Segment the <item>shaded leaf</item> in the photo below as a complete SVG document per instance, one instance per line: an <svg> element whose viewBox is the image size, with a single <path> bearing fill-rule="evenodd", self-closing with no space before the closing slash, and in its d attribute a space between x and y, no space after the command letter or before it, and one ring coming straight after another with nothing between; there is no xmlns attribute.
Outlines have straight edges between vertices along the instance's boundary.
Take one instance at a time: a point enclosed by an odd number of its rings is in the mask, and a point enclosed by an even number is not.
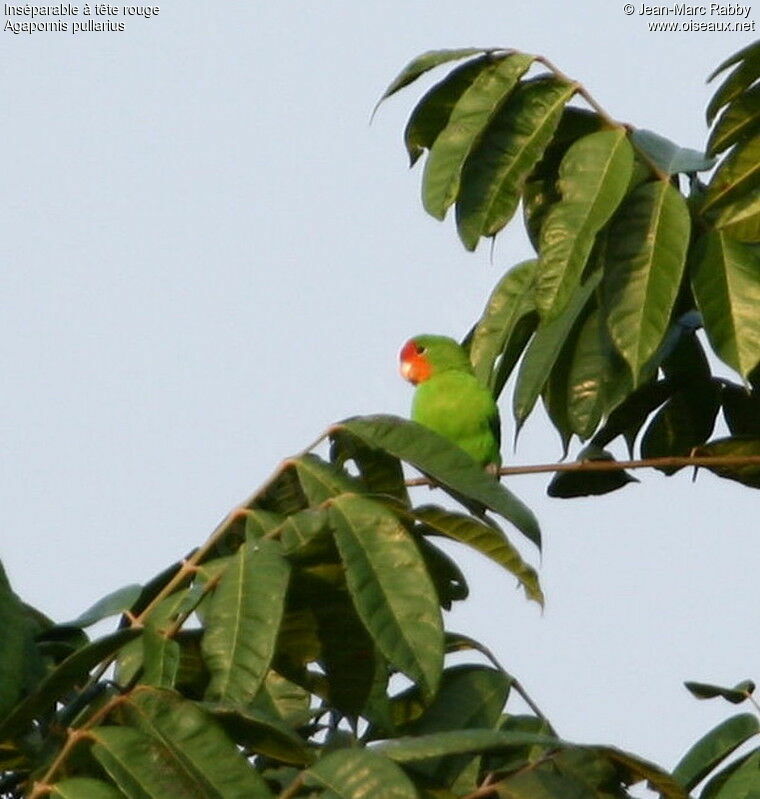
<svg viewBox="0 0 760 799"><path fill-rule="evenodd" d="M511 53L494 59L494 63L478 73L470 85L461 95L451 114L447 125L437 137L428 155L422 179L422 200L426 211L438 219L443 219L448 208L457 198L464 164L497 113L533 60L533 56L520 53Z"/></svg>
<svg viewBox="0 0 760 799"><path fill-rule="evenodd" d="M206 628L202 641L203 656L212 677L206 696L208 700L244 704L254 696L263 680L272 658L282 615L290 572L289 563L282 557L279 542L263 539L257 542L245 542L233 557L213 594L206 618Z"/></svg>
<svg viewBox="0 0 760 799"><path fill-rule="evenodd" d="M626 192L633 165L633 151L623 128L593 133L578 140L567 151L559 168L558 185L561 198L549 211L542 225L539 248L540 258L537 274L536 304L543 318L553 319L563 311L579 282L593 245L597 231L605 225L615 211Z"/></svg>
<svg viewBox="0 0 760 799"><path fill-rule="evenodd" d="M760 790L760 750L757 749L744 757L734 761L709 781L705 786L700 795L700 799L756 799Z"/></svg>
<svg viewBox="0 0 760 799"><path fill-rule="evenodd" d="M327 793L322 795L343 799L365 799L375 796L385 799L417 799L418 794L413 784L403 771L391 761L371 750L365 749L344 749L332 752L321 759L306 772L306 784L313 786L320 786L326 789Z"/></svg>
<svg viewBox="0 0 760 799"><path fill-rule="evenodd" d="M760 438L760 392L756 391L749 392L745 387L724 381L722 388L722 403L723 413L732 436L742 436Z"/></svg>
<svg viewBox="0 0 760 799"><path fill-rule="evenodd" d="M735 241L722 232L710 232L700 240L695 248L692 270L692 286L695 298L704 319L705 330L712 346L719 357L745 378L760 360L760 316L756 313L760 304L760 255L747 245Z"/></svg>
<svg viewBox="0 0 760 799"><path fill-rule="evenodd" d="M695 743L681 759L673 771L673 776L684 786L687 791L691 791L708 774L737 748L752 737L760 732L760 721L752 714L739 714L723 721Z"/></svg>
<svg viewBox="0 0 760 799"><path fill-rule="evenodd" d="M592 444L597 447L603 448L616 437L632 430L637 431L642 427L648 416L667 400L674 390L673 384L665 379L645 384L637 389L610 413L608 420L592 439Z"/></svg>
<svg viewBox="0 0 760 799"><path fill-rule="evenodd" d="M623 202L612 223L604 255L603 301L609 333L616 348L630 366L636 386L640 383L645 364L658 348L668 327L681 281L690 231L689 213L684 198L669 182L653 181L639 186Z"/></svg>
<svg viewBox="0 0 760 799"><path fill-rule="evenodd" d="M566 471L556 473L547 489L547 494L552 497L559 498L572 498L584 496L601 495L619 489L630 483L639 481L623 469L606 471ZM614 461L612 454L593 445L589 445L580 452L577 459L580 463L599 460L608 461Z"/></svg>
<svg viewBox="0 0 760 799"><path fill-rule="evenodd" d="M452 491L482 504L511 522L540 548L540 532L537 521L529 509L500 483L496 481L455 445L422 425L389 415L375 415L349 419L331 428L330 432L344 430L373 446L382 448L416 467L431 477L447 491Z"/></svg>
<svg viewBox="0 0 760 799"><path fill-rule="evenodd" d="M736 98L724 111L714 127L708 140L707 149L709 153L720 153L744 137L752 134L760 124L760 83Z"/></svg>
<svg viewBox="0 0 760 799"><path fill-rule="evenodd" d="M177 641L164 635L152 626L144 628L142 636L144 672L141 680L146 684L164 688L174 687L179 667L180 657L180 647Z"/></svg>
<svg viewBox="0 0 760 799"><path fill-rule="evenodd" d="M696 150L680 147L668 139L651 131L643 129L637 129L631 133L631 139L636 147L643 151L656 166L666 174L691 173L709 170L715 165L716 159Z"/></svg>
<svg viewBox="0 0 760 799"><path fill-rule="evenodd" d="M87 777L70 777L54 784L49 795L55 799L123 799L124 794L113 786L100 780Z"/></svg>
<svg viewBox="0 0 760 799"><path fill-rule="evenodd" d="M27 658L32 646L32 630L27 626L26 615L22 602L12 590L3 567L0 562L0 630L2 630L2 646L0 646L0 718L4 718L21 696L25 681L24 675L28 666Z"/></svg>
<svg viewBox="0 0 760 799"><path fill-rule="evenodd" d="M723 206L716 215L712 223L714 228L721 230L738 241L749 243L755 243L760 242L760 193L751 193Z"/></svg>
<svg viewBox="0 0 760 799"><path fill-rule="evenodd" d="M712 441L694 450L694 454L701 456L760 456L760 438L725 438ZM717 465L704 467L721 477L733 480L753 488L760 488L760 463L743 465Z"/></svg>
<svg viewBox="0 0 760 799"><path fill-rule="evenodd" d="M755 689L755 683L750 680L746 680L739 683L732 688L728 688L714 685L696 682L685 682L684 685L696 698L703 699L720 697L734 704L738 704L744 701L751 696Z"/></svg>
<svg viewBox="0 0 760 799"><path fill-rule="evenodd" d="M412 516L434 530L450 538L473 548L500 565L517 578L524 590L527 597L543 605L544 598L539 583L538 576L534 569L523 560L519 553L499 528L485 523L468 516L447 511L437 506L427 505L412 509Z"/></svg>
<svg viewBox="0 0 760 799"><path fill-rule="evenodd" d="M752 194L760 184L760 132L755 132L751 137L734 146L714 173L708 185L702 208L703 213L723 206L728 203Z"/></svg>
<svg viewBox="0 0 760 799"><path fill-rule="evenodd" d="M433 694L439 681L443 660L443 634L441 617L435 590L414 541L396 515L379 503L360 496L345 495L334 499L330 507L337 546L345 563L347 585L358 614L383 655L400 670L421 686L426 694Z"/></svg>
<svg viewBox="0 0 760 799"><path fill-rule="evenodd" d="M104 597L74 620L60 624L59 626L64 626L86 628L104 619L124 612L132 607L140 596L142 591L142 585L132 584L117 590Z"/></svg>
<svg viewBox="0 0 760 799"><path fill-rule="evenodd" d="M717 90L711 99L707 107L706 114L707 124L711 125L713 120L720 109L740 94L760 77L760 42L756 41L736 53L720 65L709 77L708 82L730 66L739 64L724 81Z"/></svg>
<svg viewBox="0 0 760 799"><path fill-rule="evenodd" d="M603 746L588 747L617 765L626 769L631 776L625 781L629 784L635 783L642 780L646 780L651 789L660 793L661 797L668 799L689 799L687 793L681 786L678 780L654 764L629 753L613 747Z"/></svg>
<svg viewBox="0 0 760 799"><path fill-rule="evenodd" d="M505 226L516 210L522 189L530 173L541 157L559 123L565 104L576 91L577 85L552 77L547 77L523 82L501 107L468 159L461 174L461 186L456 207L457 228L464 246L471 251L475 248L481 236L492 237Z"/></svg>

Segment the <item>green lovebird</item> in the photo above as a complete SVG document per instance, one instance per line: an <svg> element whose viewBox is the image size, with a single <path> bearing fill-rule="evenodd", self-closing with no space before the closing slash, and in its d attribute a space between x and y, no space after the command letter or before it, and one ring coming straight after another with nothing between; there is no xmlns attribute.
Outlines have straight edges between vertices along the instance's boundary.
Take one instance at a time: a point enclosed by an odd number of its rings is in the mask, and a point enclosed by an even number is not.
<svg viewBox="0 0 760 799"><path fill-rule="evenodd" d="M455 443L478 463L495 472L501 464L500 447L500 422L498 409L492 394L476 377L467 353L453 338L434 335L419 335L409 340L400 351L400 370L402 377L416 386L412 405L411 418Z"/></svg>

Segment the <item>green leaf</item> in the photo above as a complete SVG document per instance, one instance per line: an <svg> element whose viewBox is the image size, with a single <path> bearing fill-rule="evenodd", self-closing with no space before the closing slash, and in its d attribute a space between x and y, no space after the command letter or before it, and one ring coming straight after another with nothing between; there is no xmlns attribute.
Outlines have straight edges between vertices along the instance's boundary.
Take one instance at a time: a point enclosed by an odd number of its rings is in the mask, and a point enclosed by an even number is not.
<svg viewBox="0 0 760 799"><path fill-rule="evenodd" d="M415 106L404 131L404 141L410 160L410 166L414 165L423 152L430 149L438 136L448 123L454 108L464 92L483 69L493 62L488 55L473 59L454 69L441 81L432 87Z"/></svg>
<svg viewBox="0 0 760 799"><path fill-rule="evenodd" d="M469 350L470 359L477 377L484 385L493 386L493 368L497 358L504 351L517 328L518 322L535 309L534 295L534 284L537 261L533 259L521 263L510 269L501 279L490 296L482 315L475 328Z"/></svg>
<svg viewBox="0 0 760 799"><path fill-rule="evenodd" d="M750 193L722 207L712 223L714 228L722 231L738 241L749 243L760 243L760 193Z"/></svg>
<svg viewBox="0 0 760 799"><path fill-rule="evenodd" d="M492 374L489 386L497 400L501 395L506 383L535 332L539 324L539 314L534 311L522 317L517 323L505 345L501 355Z"/></svg>
<svg viewBox="0 0 760 799"><path fill-rule="evenodd" d="M292 461L310 506L320 505L331 497L341 493L361 490L361 482L349 475L336 465L328 463L312 453L308 453Z"/></svg>
<svg viewBox="0 0 760 799"><path fill-rule="evenodd" d="M747 245L737 242L723 232L710 232L700 240L695 248L692 272L692 287L696 301L704 319L705 330L712 346L718 356L745 378L760 361L760 316L756 313L760 303L760 255Z"/></svg>
<svg viewBox="0 0 760 799"><path fill-rule="evenodd" d="M293 461L285 461L270 479L263 489L255 494L246 507L250 510L260 510L287 515L306 509L308 505L308 501L303 491Z"/></svg>
<svg viewBox="0 0 760 799"><path fill-rule="evenodd" d="M632 393L610 413L608 420L592 439L592 444L599 448L604 448L619 435L623 435L632 430L637 431L642 427L647 417L666 401L673 392L674 388L671 382L666 380L660 380L642 385Z"/></svg>
<svg viewBox="0 0 760 799"><path fill-rule="evenodd" d="M557 127L565 104L576 91L577 85L552 77L524 81L500 108L465 164L461 176L461 185L456 208L457 226L461 240L467 249L474 250L481 236L493 236L505 226L516 210L524 184L550 141Z"/></svg>
<svg viewBox="0 0 760 799"><path fill-rule="evenodd" d="M725 381L722 388L722 403L723 413L732 436L738 436L760 438L760 391L749 392L746 388Z"/></svg>
<svg viewBox="0 0 760 799"><path fill-rule="evenodd" d="M532 410L567 339L600 281L601 273L597 272L578 288L562 314L550 321L542 322L526 351L519 369L513 400L513 410L518 432Z"/></svg>
<svg viewBox="0 0 760 799"><path fill-rule="evenodd" d="M707 80L711 80L734 63L738 65L720 86L709 103L706 112L707 125L710 125L720 109L740 94L760 77L760 42L753 42L722 63Z"/></svg>
<svg viewBox="0 0 760 799"><path fill-rule="evenodd" d="M410 61L388 87L378 102L377 106L384 100L411 83L428 71L436 67L455 60L460 60L479 53L488 52L482 48L462 48L458 49L445 49L426 52Z"/></svg>
<svg viewBox="0 0 760 799"><path fill-rule="evenodd" d="M578 284L594 243L596 234L609 220L626 193L633 166L633 151L623 128L593 133L578 140L569 148L560 165L558 183L561 200L550 209L542 225L539 247L540 259L537 273L536 304L542 316L549 320L556 318L565 308Z"/></svg>
<svg viewBox="0 0 760 799"><path fill-rule="evenodd" d="M751 696L755 689L755 683L750 680L745 680L730 688L697 682L685 682L684 685L694 696L700 699L704 699L720 697L734 704L738 704L743 702Z"/></svg>
<svg viewBox="0 0 760 799"><path fill-rule="evenodd" d="M544 767L540 766L530 771L519 771L515 774L508 777L495 785L498 789L496 796L506 799L596 799L600 795L588 787L573 775L558 772L553 765Z"/></svg>
<svg viewBox="0 0 760 799"><path fill-rule="evenodd" d="M62 626L86 628L104 619L124 612L133 606L142 592L142 585L132 584L117 590L104 597L74 620L57 625Z"/></svg>
<svg viewBox="0 0 760 799"><path fill-rule="evenodd" d="M715 165L716 159L696 150L680 147L668 139L651 131L643 129L637 129L631 133L631 140L638 149L644 152L653 163L663 172L670 175L680 173L692 173L709 170Z"/></svg>
<svg viewBox="0 0 760 799"><path fill-rule="evenodd" d="M716 209L745 196L754 196L754 192L760 184L760 132L756 132L750 138L735 145L714 173L708 185L702 208L702 214L712 209Z"/></svg>
<svg viewBox="0 0 760 799"><path fill-rule="evenodd" d="M403 771L392 762L373 751L366 749L344 749L332 752L321 759L306 772L306 784L312 786L320 786L326 789L322 796L338 799L367 799L381 796L385 799L417 799L418 795L416 788Z"/></svg>
<svg viewBox="0 0 760 799"><path fill-rule="evenodd" d="M744 757L734 761L706 784L700 795L700 799L756 799L760 790L760 750L757 749Z"/></svg>
<svg viewBox="0 0 760 799"><path fill-rule="evenodd" d="M70 777L54 784L49 795L55 799L124 799L124 794L112 786L100 780L87 777Z"/></svg>
<svg viewBox="0 0 760 799"><path fill-rule="evenodd" d="M203 656L211 674L211 681L206 696L208 700L244 704L254 696L261 684L272 659L283 610L290 572L289 563L282 557L279 542L263 539L257 542L246 542L241 546L215 589L206 619L206 628L202 643Z"/></svg>
<svg viewBox="0 0 760 799"><path fill-rule="evenodd" d="M473 548L500 565L516 577L524 589L526 596L543 606L544 599L537 574L533 568L525 562L501 529L464 515L451 512L437 506L427 505L413 509L411 513L415 518L437 532Z"/></svg>
<svg viewBox="0 0 760 799"><path fill-rule="evenodd" d="M263 780L210 714L193 702L184 699L174 692L144 687L140 687L132 692L120 709L129 722L156 743L163 759L176 774L181 784L186 777L189 784L195 786L196 795L239 799L270 796ZM182 795L169 791L168 796Z"/></svg>
<svg viewBox="0 0 760 799"><path fill-rule="evenodd" d="M447 125L438 135L429 153L422 179L423 204L428 213L439 219L443 219L448 208L458 196L463 165L498 111L533 61L533 56L520 53L512 53L495 57L492 65L479 72L470 85L462 94L453 109Z"/></svg>
<svg viewBox="0 0 760 799"><path fill-rule="evenodd" d="M657 413L649 425L642 439L641 446L641 456L646 459L674 456L687 456L697 446L704 443L712 433L720 404L720 383L716 380L707 382L693 383L674 393ZM671 475L683 467L656 467L665 474Z"/></svg>
<svg viewBox="0 0 760 799"><path fill-rule="evenodd" d="M738 747L760 732L760 723L753 714L739 714L723 721L694 744L679 762L673 772L673 776L682 784L687 791L691 791L709 773Z"/></svg>
<svg viewBox="0 0 760 799"><path fill-rule="evenodd" d="M379 447L409 463L427 474L446 490L454 492L480 503L507 519L540 548L540 532L537 521L529 509L503 486L489 475L455 445L422 425L389 415L375 415L349 419L333 427L330 432L344 430L372 446Z"/></svg>
<svg viewBox="0 0 760 799"><path fill-rule="evenodd" d="M709 153L720 153L746 136L751 135L760 123L760 83L739 96L729 104L714 127L708 140L707 149Z"/></svg>
<svg viewBox="0 0 760 799"><path fill-rule="evenodd" d="M346 495L333 500L330 508L336 542L346 567L346 579L356 610L377 646L386 658L430 695L434 693L439 680L443 661L443 633L441 616L434 587L414 541L394 513L375 501L360 496Z"/></svg>
<svg viewBox="0 0 760 799"><path fill-rule="evenodd" d="M0 718L4 718L19 699L24 688L25 674L28 667L27 657L33 645L31 629L27 625L26 615L23 604L13 591L8 580L2 564L0 562L0 628L3 642L0 648Z"/></svg>
<svg viewBox="0 0 760 799"><path fill-rule="evenodd" d="M725 438L711 441L695 450L694 454L700 456L760 456L760 438ZM721 477L739 482L749 487L760 488L760 463L742 465L717 465L704 467Z"/></svg>
<svg viewBox="0 0 760 799"><path fill-rule="evenodd" d="M64 660L38 685L33 693L25 697L4 719L0 725L0 740L14 737L41 714L53 708L58 700L78 685L84 682L91 670L126 644L141 634L141 630L136 628L124 628L95 641L78 650Z"/></svg>
<svg viewBox="0 0 760 799"><path fill-rule="evenodd" d="M417 538L417 544L425 561L427 570L435 586L439 604L446 610L450 610L454 602L465 600L470 592L461 570L453 558L433 544L431 540L422 535Z"/></svg>
<svg viewBox="0 0 760 799"><path fill-rule="evenodd" d="M552 497L559 498L572 498L595 495L601 495L621 488L630 483L639 481L622 469L606 471L569 471L556 473L547 489L547 494ZM594 461L598 460L609 461L615 460L612 454L592 444L582 449L577 458L578 462Z"/></svg>
<svg viewBox="0 0 760 799"><path fill-rule="evenodd" d="M277 529L284 554L297 560L330 559L330 553L334 550L328 512L326 508L304 510L288 516L285 520Z"/></svg>
<svg viewBox="0 0 760 799"><path fill-rule="evenodd" d="M180 647L177 641L164 635L152 626L148 626L143 631L143 653L144 672L142 680L146 684L165 688L169 688L175 685L180 659Z"/></svg>
<svg viewBox="0 0 760 799"><path fill-rule="evenodd" d="M684 198L668 181L653 181L639 186L623 202L612 223L605 250L602 290L608 330L617 350L631 367L635 385L640 383L645 364L658 348L667 329L681 282L690 230L689 214Z"/></svg>
<svg viewBox="0 0 760 799"><path fill-rule="evenodd" d="M631 776L626 782L634 783L645 779L651 789L658 792L665 799L689 799L687 792L683 790L678 780L657 766L647 761L629 753L610 746L595 746L586 748L606 758L616 765L625 768Z"/></svg>

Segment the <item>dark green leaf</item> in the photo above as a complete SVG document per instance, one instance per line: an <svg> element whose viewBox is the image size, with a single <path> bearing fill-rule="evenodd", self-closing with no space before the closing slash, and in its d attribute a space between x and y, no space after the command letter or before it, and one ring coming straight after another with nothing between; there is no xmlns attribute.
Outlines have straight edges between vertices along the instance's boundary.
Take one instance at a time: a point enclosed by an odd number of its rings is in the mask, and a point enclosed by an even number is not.
<svg viewBox="0 0 760 799"><path fill-rule="evenodd" d="M404 141L410 160L410 166L414 165L423 152L430 149L438 136L448 123L454 108L464 92L472 83L476 76L493 61L488 55L469 61L451 71L445 78L430 89L417 104L411 114L404 133Z"/></svg>
<svg viewBox="0 0 760 799"><path fill-rule="evenodd" d="M621 469L606 471L577 471L557 472L547 488L547 494L552 497L559 498L571 498L594 495L600 495L614 491L638 480ZM593 445L589 445L580 452L577 459L580 463L599 460L608 461L615 460L612 454Z"/></svg>
<svg viewBox="0 0 760 799"><path fill-rule="evenodd" d="M750 680L746 680L739 683L732 688L728 688L714 685L696 682L685 682L684 685L696 698L703 699L720 697L734 704L738 704L744 701L751 696L755 689L755 683Z"/></svg>
<svg viewBox="0 0 760 799"><path fill-rule="evenodd" d="M254 496L247 506L251 510L261 510L288 515L308 507L308 501L304 494L293 462L285 461L270 479L264 488Z"/></svg>
<svg viewBox="0 0 760 799"><path fill-rule="evenodd" d="M508 777L495 785L497 789L496 796L505 799L598 799L599 795L574 776L557 772L552 766L517 772L514 776Z"/></svg>
<svg viewBox="0 0 760 799"><path fill-rule="evenodd" d="M467 160L461 175L461 189L457 198L456 213L459 235L466 248L473 251L481 236L492 237L503 228L514 214L525 182L554 134L566 103L576 91L577 85L552 77L523 82L501 107Z"/></svg>
<svg viewBox="0 0 760 799"><path fill-rule="evenodd" d="M87 777L70 777L54 784L49 795L55 799L124 799L124 794L114 787L100 780Z"/></svg>
<svg viewBox="0 0 760 799"><path fill-rule="evenodd" d="M152 626L147 626L143 632L143 654L144 672L142 680L146 684L164 688L174 687L180 662L180 648L177 641L164 635Z"/></svg>
<svg viewBox="0 0 760 799"><path fill-rule="evenodd" d="M525 562L500 528L478 521L472 517L447 511L437 506L429 505L416 508L411 512L415 518L439 533L473 548L496 562L516 577L522 586L527 596L543 606L544 599L535 570Z"/></svg>
<svg viewBox="0 0 760 799"><path fill-rule="evenodd" d="M366 749L344 749L332 752L321 759L305 773L307 785L324 787L326 791L322 796L338 799L368 799L372 797L383 797L383 799L418 799L418 794L413 784L402 770L392 762L373 751Z"/></svg>
<svg viewBox="0 0 760 799"><path fill-rule="evenodd" d="M539 248L540 258L537 274L536 304L542 316L547 319L554 319L564 310L579 282L594 243L596 234L607 222L615 211L627 189L633 165L633 151L623 128L597 132L579 139L569 148L560 165L558 183L561 199L549 211L542 225Z"/></svg>
<svg viewBox="0 0 760 799"><path fill-rule="evenodd" d="M679 762L672 774L687 790L691 791L710 772L739 746L760 732L760 723L753 714L739 714L723 721L694 744Z"/></svg>
<svg viewBox="0 0 760 799"><path fill-rule="evenodd" d="M638 431L644 423L647 417L661 405L674 391L671 381L661 380L643 385L627 397L625 401L616 407L610 415L606 423L593 438L592 442L596 447L603 448L616 437L625 433L630 430Z"/></svg>
<svg viewBox="0 0 760 799"><path fill-rule="evenodd" d="M436 589L439 603L444 610L450 610L453 602L465 600L469 593L469 588L459 566L450 556L437 547L427 537L421 536L417 539L417 544L425 561L426 567Z"/></svg>
<svg viewBox="0 0 760 799"><path fill-rule="evenodd" d="M539 323L539 314L534 311L521 318L516 324L508 340L492 374L490 387L496 399L500 397L503 390L516 365L537 328Z"/></svg>
<svg viewBox="0 0 760 799"><path fill-rule="evenodd" d="M727 106L712 131L708 141L707 150L711 153L720 153L743 138L754 133L760 123L760 83L739 96Z"/></svg>
<svg viewBox="0 0 760 799"><path fill-rule="evenodd" d="M681 282L690 230L689 214L684 198L668 181L652 181L637 188L623 202L612 223L604 256L604 277L602 288L608 330L618 351L630 365L636 386L640 383L645 364L658 348L668 327Z"/></svg>
<svg viewBox="0 0 760 799"><path fill-rule="evenodd" d="M355 478L350 476L338 466L328 463L312 453L308 453L292 461L295 468L305 495L311 507L320 505L332 496L346 492L361 491L361 483Z"/></svg>
<svg viewBox="0 0 760 799"><path fill-rule="evenodd" d="M708 105L706 113L707 124L710 125L720 109L740 94L760 77L760 42L753 42L722 63L711 75L708 80L711 80L730 66L738 64L717 90Z"/></svg>
<svg viewBox="0 0 760 799"><path fill-rule="evenodd" d="M750 392L744 387L725 381L722 388L722 401L723 413L732 436L742 436L760 438L760 392L754 390Z"/></svg>
<svg viewBox="0 0 760 799"><path fill-rule="evenodd" d="M2 630L2 645L0 645L0 718L4 718L21 696L25 681L24 676L28 666L27 658L32 646L32 631L27 624L26 614L23 605L11 588L3 567L0 562L0 630Z"/></svg>
<svg viewBox="0 0 760 799"><path fill-rule="evenodd" d="M716 160L696 150L680 147L668 139L653 132L643 129L636 129L631 135L632 142L639 150L643 151L656 166L666 174L691 173L709 170L715 165Z"/></svg>
<svg viewBox="0 0 760 799"><path fill-rule="evenodd" d="M516 329L518 322L535 309L535 303L533 298L535 273L537 261L533 259L519 264L509 270L501 279L491 294L481 317L474 330L469 350L470 358L476 375L483 384L493 387L493 368L496 360L506 347Z"/></svg>
<svg viewBox="0 0 760 799"><path fill-rule="evenodd" d="M694 295L704 319L705 330L712 346L720 358L745 378L760 360L760 315L756 312L760 304L760 255L747 245L735 241L722 232L710 232L700 240L694 252L694 264L692 268L692 284Z"/></svg>
<svg viewBox="0 0 760 799"><path fill-rule="evenodd" d="M700 795L700 799L756 799L760 793L760 750L756 749L744 757L734 761L709 781L705 786Z"/></svg>
<svg viewBox="0 0 760 799"><path fill-rule="evenodd" d="M494 58L494 63L477 74L469 86L462 94L453 109L446 127L438 135L428 155L422 180L423 204L428 213L439 219L443 219L448 208L457 198L464 164L490 125L493 119L532 62L533 56L520 53L512 53Z"/></svg>
<svg viewBox="0 0 760 799"><path fill-rule="evenodd" d="M348 419L330 430L344 430L372 446L379 447L411 464L430 476L447 491L452 491L482 504L511 522L540 548L540 532L538 524L530 510L502 485L478 467L476 463L455 445L422 425L389 415L376 415Z"/></svg>
<svg viewBox="0 0 760 799"><path fill-rule="evenodd" d="M563 313L552 321L541 324L526 351L519 369L513 400L513 410L518 432L532 410L568 337L600 281L601 273L597 272L582 285L578 287Z"/></svg>
<svg viewBox="0 0 760 799"><path fill-rule="evenodd" d="M56 702L78 684L84 682L92 669L142 633L139 628L124 628L104 637L78 650L63 661L37 686L36 691L23 699L5 718L0 725L0 740L13 737L40 714L54 707Z"/></svg>
<svg viewBox="0 0 760 799"><path fill-rule="evenodd" d="M687 792L683 790L678 780L657 766L627 752L609 746L596 746L587 748L597 753L626 770L633 776L626 781L634 783L642 780L646 780L651 789L657 792L666 799L688 799Z"/></svg>
<svg viewBox="0 0 760 799"><path fill-rule="evenodd" d="M388 87L378 102L378 106L384 100L411 83L431 69L454 60L460 60L476 54L486 52L483 48L461 48L459 49L448 49L428 51L410 61Z"/></svg>
<svg viewBox="0 0 760 799"><path fill-rule="evenodd" d="M696 449L694 454L701 456L760 456L760 438L725 438L712 441ZM760 463L743 465L717 465L704 467L721 477L733 480L754 488L760 488Z"/></svg>
<svg viewBox="0 0 760 799"><path fill-rule="evenodd" d="M443 661L443 638L442 621L435 590L413 539L394 513L375 501L357 495L346 495L332 500L331 509L335 538L346 568L346 579L356 610L380 651L396 667L420 685L426 694L433 695L439 680Z"/></svg>
<svg viewBox="0 0 760 799"><path fill-rule="evenodd" d="M64 626L85 628L111 616L123 613L134 605L142 591L142 587L136 584L132 584L119 589L104 597L74 620L62 623L58 626Z"/></svg>
<svg viewBox="0 0 760 799"><path fill-rule="evenodd" d="M206 619L206 628L202 643L204 657L212 678L205 697L210 700L244 704L254 696L263 680L272 658L282 615L290 572L289 563L282 557L279 542L263 539L257 542L247 542L239 548L214 591Z"/></svg>
<svg viewBox="0 0 760 799"><path fill-rule="evenodd" d="M720 404L720 384L717 380L699 383L693 383L674 393L657 413L644 434L641 444L641 453L643 458L647 459L681 455L686 456L697 446L704 443L712 433ZM678 471L680 467L657 467L664 473L670 475Z"/></svg>

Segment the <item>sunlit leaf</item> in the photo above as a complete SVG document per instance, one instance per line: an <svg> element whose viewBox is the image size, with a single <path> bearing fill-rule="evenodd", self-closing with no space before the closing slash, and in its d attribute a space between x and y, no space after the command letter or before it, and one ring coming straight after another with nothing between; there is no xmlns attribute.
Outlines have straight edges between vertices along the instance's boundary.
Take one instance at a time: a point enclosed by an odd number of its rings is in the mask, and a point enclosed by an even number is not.
<svg viewBox="0 0 760 799"><path fill-rule="evenodd" d="M752 134L760 124L760 83L739 96L729 104L716 123L708 140L707 149L709 153L720 153L744 137Z"/></svg>
<svg viewBox="0 0 760 799"><path fill-rule="evenodd" d="M723 206L728 203L753 194L760 184L760 130L749 138L735 145L714 173L708 185L702 208L703 213Z"/></svg>
<svg viewBox="0 0 760 799"><path fill-rule="evenodd" d="M749 243L760 243L760 192L748 194L722 207L712 223L715 228L724 232L738 241Z"/></svg>

